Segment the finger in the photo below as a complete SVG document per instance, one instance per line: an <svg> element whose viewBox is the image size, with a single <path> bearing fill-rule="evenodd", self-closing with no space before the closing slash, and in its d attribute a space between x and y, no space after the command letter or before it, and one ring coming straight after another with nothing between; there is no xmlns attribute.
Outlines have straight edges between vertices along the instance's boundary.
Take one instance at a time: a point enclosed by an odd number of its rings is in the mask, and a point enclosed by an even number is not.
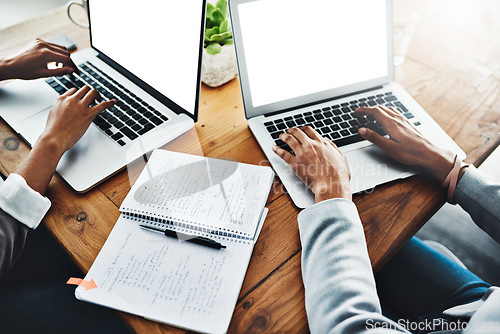
<svg viewBox="0 0 500 334"><path fill-rule="evenodd" d="M62 53L67 54L69 57L70 53L64 46L57 44L48 42L44 42L46 47L51 50Z"/></svg>
<svg viewBox="0 0 500 334"><path fill-rule="evenodd" d="M293 162L294 156L290 153L275 145L272 148L273 152L277 155L289 165L291 165Z"/></svg>
<svg viewBox="0 0 500 334"><path fill-rule="evenodd" d="M82 98L82 102L86 105L89 105L93 103L95 101L101 98L99 94L96 89L92 89Z"/></svg>
<svg viewBox="0 0 500 334"><path fill-rule="evenodd" d="M382 106L381 108L389 115L396 117L400 116L402 114L398 111L393 107L388 107Z"/></svg>
<svg viewBox="0 0 500 334"><path fill-rule="evenodd" d="M387 153L392 151L397 143L394 141L390 139L384 137L380 135L372 130L363 127L358 130L359 135L365 139L371 142L380 148Z"/></svg>
<svg viewBox="0 0 500 334"><path fill-rule="evenodd" d="M394 123L394 118L388 114L385 110L380 107L361 107L363 108L358 108L354 111L356 116L361 115L369 115L373 117L379 122L381 123L384 128L390 127L390 125Z"/></svg>
<svg viewBox="0 0 500 334"><path fill-rule="evenodd" d="M281 133L279 137L280 139L290 146L292 150L296 153L302 150L301 144L294 135L293 135L289 133Z"/></svg>
<svg viewBox="0 0 500 334"><path fill-rule="evenodd" d="M300 128L310 139L320 141L322 140L322 138L314 129L309 126L305 126Z"/></svg>
<svg viewBox="0 0 500 334"><path fill-rule="evenodd" d="M75 95L78 99L83 99L88 93L91 89L91 87L87 86L82 86Z"/></svg>
<svg viewBox="0 0 500 334"><path fill-rule="evenodd" d="M65 97L70 96L76 92L78 90L75 88L71 88L63 94L60 96Z"/></svg>
<svg viewBox="0 0 500 334"><path fill-rule="evenodd" d="M107 109L112 107L117 101L113 99L113 100L106 101L102 102L91 108L90 109L91 114L93 114L93 117L97 116L99 113Z"/></svg>
<svg viewBox="0 0 500 334"><path fill-rule="evenodd" d="M310 139L301 129L293 127L287 130L287 132L294 136L302 145L307 144Z"/></svg>

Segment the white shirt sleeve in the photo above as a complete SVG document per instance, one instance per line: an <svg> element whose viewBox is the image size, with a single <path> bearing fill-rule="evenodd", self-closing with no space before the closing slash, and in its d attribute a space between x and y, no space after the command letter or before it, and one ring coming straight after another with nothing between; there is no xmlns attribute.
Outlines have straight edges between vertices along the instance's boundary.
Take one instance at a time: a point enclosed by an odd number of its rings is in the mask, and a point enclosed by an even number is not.
<svg viewBox="0 0 500 334"><path fill-rule="evenodd" d="M23 224L32 229L36 229L43 218L51 206L50 200L28 186L23 177L17 174L10 174L3 184L0 185L0 208Z"/></svg>

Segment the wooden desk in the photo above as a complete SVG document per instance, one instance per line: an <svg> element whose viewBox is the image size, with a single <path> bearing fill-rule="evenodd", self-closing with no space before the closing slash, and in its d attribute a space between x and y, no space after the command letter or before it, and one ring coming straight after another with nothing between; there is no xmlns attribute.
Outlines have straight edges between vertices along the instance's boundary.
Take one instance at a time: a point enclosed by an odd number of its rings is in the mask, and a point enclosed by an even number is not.
<svg viewBox="0 0 500 334"><path fill-rule="evenodd" d="M420 16L405 63L396 69L397 79L468 154L468 161L479 165L500 141L500 23L496 17L500 10L500 2L492 0L458 1L448 0L396 0L397 5L414 9ZM300 269L301 250L296 218L298 211L277 181L267 204L270 212L254 251L229 330L234 333L247 332L307 332L308 328L304 305L304 293ZM86 194L78 195L56 174L47 192L53 206L44 220L45 225L83 271L88 271L119 215L118 207L130 188L129 175L133 182L145 163L138 162ZM354 196L364 225L368 247L374 270L379 270L400 248L444 203L444 194L432 180L422 175L376 188L375 193ZM190 152L195 151L198 139L205 156L226 157L245 163L266 164L265 157L248 129L244 115L238 80L234 81L218 89L202 87L200 103L200 119L193 130L164 148ZM46 38L62 33L76 41L81 49L89 45L87 31L72 24L67 18L64 9L60 9L22 24L0 31L0 57L12 53L34 37ZM4 122L0 122L0 172L6 175L16 170L30 150ZM130 328L138 332L181 332L185 331L123 313L118 313Z"/></svg>

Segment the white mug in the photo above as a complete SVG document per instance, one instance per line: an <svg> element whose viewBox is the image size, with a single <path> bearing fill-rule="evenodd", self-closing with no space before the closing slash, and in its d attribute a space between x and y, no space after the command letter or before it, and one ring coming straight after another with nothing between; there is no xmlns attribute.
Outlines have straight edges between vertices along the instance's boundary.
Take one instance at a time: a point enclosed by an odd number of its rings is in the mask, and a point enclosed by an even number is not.
<svg viewBox="0 0 500 334"><path fill-rule="evenodd" d="M80 27L89 28L89 26L87 23L83 23L79 22L73 18L72 18L70 9L72 5L77 5L81 7L82 7L86 14L88 13L88 4L87 0L72 0L67 3L66 7L68 16L71 21Z"/></svg>

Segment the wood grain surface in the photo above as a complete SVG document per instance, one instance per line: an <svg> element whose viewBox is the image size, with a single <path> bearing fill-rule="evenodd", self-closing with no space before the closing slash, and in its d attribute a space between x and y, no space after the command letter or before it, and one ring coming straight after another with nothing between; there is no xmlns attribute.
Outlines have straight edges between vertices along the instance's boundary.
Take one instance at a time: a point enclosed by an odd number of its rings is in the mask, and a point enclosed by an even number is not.
<svg viewBox="0 0 500 334"><path fill-rule="evenodd" d="M396 78L462 148L468 155L467 162L480 164L500 142L500 23L495 14L500 13L500 2L493 0L396 0L395 15L404 10L414 10L419 16L405 63L396 68ZM300 333L309 331L304 306L304 292L300 269L301 249L296 218L298 211L277 178L268 200L269 214L255 248L228 332L289 332ZM120 214L118 208L145 164L146 157L133 163L124 170L86 194L77 194L56 174L52 180L47 195L53 203L43 223L84 273L89 269ZM377 187L373 193L353 196L365 228L368 248L374 271L378 271L419 229L444 204L444 194L434 181L424 174ZM269 165L248 128L244 113L238 79L214 90L203 85L201 92L199 119L195 128L164 147L176 151L215 157L228 158L247 163ZM88 30L76 26L69 21L63 7L43 16L0 31L0 57L10 55L36 37L48 38L58 34L64 34L78 43L79 50L89 46ZM29 147L0 119L0 171L4 176L15 171L29 152ZM133 315L117 312L130 329L139 333L178 333L184 330L152 322Z"/></svg>

